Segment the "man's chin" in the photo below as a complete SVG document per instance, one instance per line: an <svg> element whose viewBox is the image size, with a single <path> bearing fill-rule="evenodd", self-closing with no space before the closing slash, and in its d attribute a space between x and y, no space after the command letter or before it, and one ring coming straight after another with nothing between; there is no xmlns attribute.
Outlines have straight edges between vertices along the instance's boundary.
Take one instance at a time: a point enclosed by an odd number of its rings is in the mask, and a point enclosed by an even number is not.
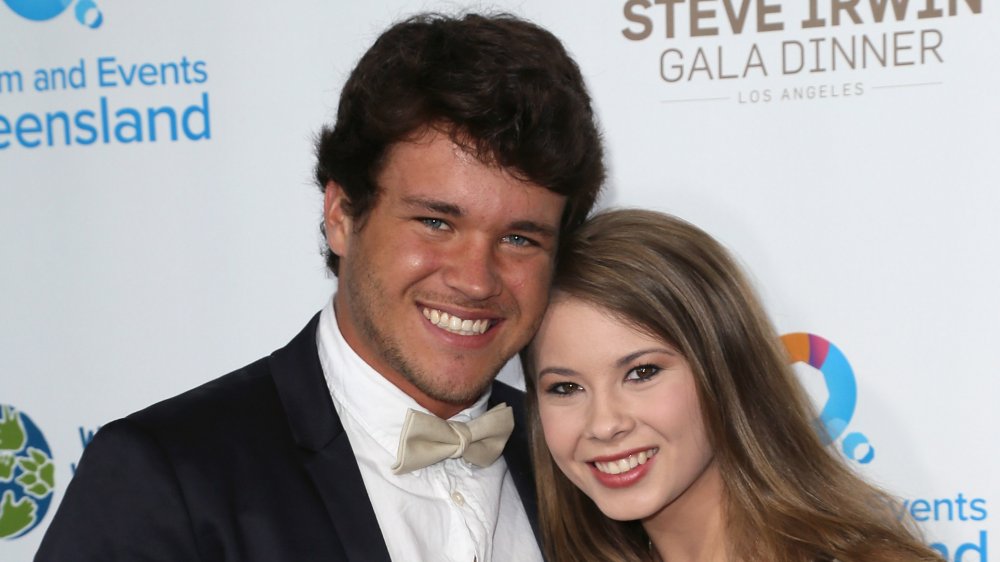
<svg viewBox="0 0 1000 562"><path fill-rule="evenodd" d="M454 406L465 408L478 400L490 387L496 375L495 374L484 380L480 380L478 384L468 384L466 379L437 380L432 383L425 383L421 381L413 381L419 390L433 400Z"/></svg>
<svg viewBox="0 0 1000 562"><path fill-rule="evenodd" d="M451 405L464 408L469 406L478 400L487 390L492 382L492 378L486 385L470 389L466 391L461 391L453 387L447 388L429 389L432 391L438 391L433 393L424 391L427 395L435 400Z"/></svg>
<svg viewBox="0 0 1000 562"><path fill-rule="evenodd" d="M403 376L409 385L425 397L442 405L449 405L461 410L471 405L490 389L493 382L506 362L495 364L497 362L474 362L478 365L472 365L458 361L441 361L436 364L419 365L397 363L396 372ZM445 376L433 377L431 373L445 373Z"/></svg>

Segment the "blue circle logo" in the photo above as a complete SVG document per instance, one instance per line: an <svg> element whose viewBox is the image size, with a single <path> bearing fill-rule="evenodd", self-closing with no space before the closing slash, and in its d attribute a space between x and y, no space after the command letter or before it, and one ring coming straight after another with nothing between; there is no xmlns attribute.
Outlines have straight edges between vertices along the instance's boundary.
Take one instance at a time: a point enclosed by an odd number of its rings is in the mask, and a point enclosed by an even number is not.
<svg viewBox="0 0 1000 562"><path fill-rule="evenodd" d="M49 447L41 432L28 416L10 406L0 404L0 538L5 539L17 538L31 531L44 517L51 503L55 481L54 476L55 469Z"/></svg>
<svg viewBox="0 0 1000 562"><path fill-rule="evenodd" d="M72 2L72 0L4 0L5 3L17 14L27 19L37 21L45 21L54 18L64 12Z"/></svg>
<svg viewBox="0 0 1000 562"><path fill-rule="evenodd" d="M74 0L2 0L6 5L18 15L32 21L47 21L55 18L67 10ZM85 26L95 29L100 26L103 21L103 16L93 0L78 0L74 11L76 19Z"/></svg>

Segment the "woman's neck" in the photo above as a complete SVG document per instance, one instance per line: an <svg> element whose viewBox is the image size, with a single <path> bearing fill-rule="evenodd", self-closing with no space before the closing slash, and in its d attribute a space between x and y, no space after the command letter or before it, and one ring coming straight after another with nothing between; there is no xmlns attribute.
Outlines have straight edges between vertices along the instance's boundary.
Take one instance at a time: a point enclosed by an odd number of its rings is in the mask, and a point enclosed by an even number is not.
<svg viewBox="0 0 1000 562"><path fill-rule="evenodd" d="M651 541L654 552L662 562L729 562L723 503L723 486L717 465L713 461L695 482L676 499L660 511L643 521L643 526Z"/></svg>

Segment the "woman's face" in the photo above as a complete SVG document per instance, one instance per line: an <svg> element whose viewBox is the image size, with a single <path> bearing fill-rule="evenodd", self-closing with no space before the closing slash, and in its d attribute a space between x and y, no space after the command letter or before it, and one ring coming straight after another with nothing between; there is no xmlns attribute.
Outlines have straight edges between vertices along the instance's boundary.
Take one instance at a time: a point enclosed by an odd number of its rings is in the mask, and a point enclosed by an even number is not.
<svg viewBox="0 0 1000 562"><path fill-rule="evenodd" d="M679 499L697 497L697 502L720 501L717 470L700 412L693 375L687 360L672 346L660 339L646 335L611 317L608 312L572 297L558 294L549 307L533 344L539 410L546 442L557 465L573 483L589 496L606 516L618 520L647 520L688 502Z"/></svg>

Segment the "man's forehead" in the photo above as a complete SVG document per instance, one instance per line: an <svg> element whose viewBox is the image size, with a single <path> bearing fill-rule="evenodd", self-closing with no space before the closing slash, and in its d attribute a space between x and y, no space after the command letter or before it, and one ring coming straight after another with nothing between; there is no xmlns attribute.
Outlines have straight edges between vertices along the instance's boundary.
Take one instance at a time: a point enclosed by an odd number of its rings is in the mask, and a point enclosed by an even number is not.
<svg viewBox="0 0 1000 562"><path fill-rule="evenodd" d="M419 127L389 145L386 150L385 162L388 162L394 150L407 145L418 146L428 146L440 140L447 140L453 157L458 161L473 162L489 167L506 170L510 173L514 172L514 168L504 168L498 164L498 160L495 153L467 131L459 126L446 121L437 121ZM521 176L518 171L512 175Z"/></svg>

